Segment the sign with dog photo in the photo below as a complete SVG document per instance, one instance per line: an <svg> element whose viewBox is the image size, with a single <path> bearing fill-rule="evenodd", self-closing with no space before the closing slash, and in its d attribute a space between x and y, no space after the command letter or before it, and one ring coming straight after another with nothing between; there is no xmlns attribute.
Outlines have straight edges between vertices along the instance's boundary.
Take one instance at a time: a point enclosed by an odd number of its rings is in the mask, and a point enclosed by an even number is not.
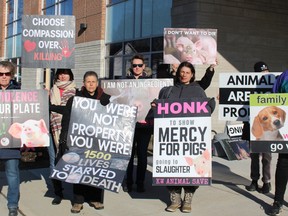
<svg viewBox="0 0 288 216"><path fill-rule="evenodd" d="M286 120L286 114L288 111L288 94L250 94L250 148L251 152L260 152L283 153L288 153L288 123Z"/></svg>
<svg viewBox="0 0 288 216"><path fill-rule="evenodd" d="M48 92L45 90L8 90L0 92L0 148L17 148L26 146L30 148L37 147L44 147L49 146L50 141L49 136L49 122L48 97Z"/></svg>

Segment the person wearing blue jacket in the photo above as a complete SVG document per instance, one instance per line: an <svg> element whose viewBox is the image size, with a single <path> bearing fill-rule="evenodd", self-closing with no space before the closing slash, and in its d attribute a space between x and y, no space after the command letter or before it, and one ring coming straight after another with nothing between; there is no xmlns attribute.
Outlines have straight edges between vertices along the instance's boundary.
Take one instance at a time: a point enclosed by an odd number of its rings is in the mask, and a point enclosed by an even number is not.
<svg viewBox="0 0 288 216"><path fill-rule="evenodd" d="M279 215L282 210L284 201L284 197L288 181L288 154L286 153L279 153L277 163L275 177L275 193L273 205L269 214L270 215L272 216ZM286 70L278 77L273 86L273 93L288 93L288 70Z"/></svg>
<svg viewBox="0 0 288 216"><path fill-rule="evenodd" d="M19 159L21 158L20 149L18 148L10 148L6 149L4 148L0 148L0 161L4 162L5 168L5 172L8 184L8 189L7 196L8 204L7 204L9 211L9 216L18 216L18 206L20 191L20 186L19 163ZM14 75L16 67L15 68L14 64L8 61L0 61L0 86L2 91L14 89L19 89L19 86L12 83L11 81ZM2 140L2 137L0 137L0 140Z"/></svg>

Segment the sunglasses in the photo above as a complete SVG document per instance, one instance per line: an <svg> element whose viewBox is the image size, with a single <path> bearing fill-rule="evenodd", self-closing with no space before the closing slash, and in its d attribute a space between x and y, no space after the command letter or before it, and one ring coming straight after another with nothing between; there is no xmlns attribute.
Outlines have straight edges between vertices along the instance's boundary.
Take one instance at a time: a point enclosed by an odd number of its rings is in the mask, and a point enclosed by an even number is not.
<svg viewBox="0 0 288 216"><path fill-rule="evenodd" d="M11 72L1 73L0 71L0 77L5 76L3 75L7 76L11 76L13 74Z"/></svg>
<svg viewBox="0 0 288 216"><path fill-rule="evenodd" d="M132 64L133 68L136 68L138 66L139 67L143 67L143 64Z"/></svg>

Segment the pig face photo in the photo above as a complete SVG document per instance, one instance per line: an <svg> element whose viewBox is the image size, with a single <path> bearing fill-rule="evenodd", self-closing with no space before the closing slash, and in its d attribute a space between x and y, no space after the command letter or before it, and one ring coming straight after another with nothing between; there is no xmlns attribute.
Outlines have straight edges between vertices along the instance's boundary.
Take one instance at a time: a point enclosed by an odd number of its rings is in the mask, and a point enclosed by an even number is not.
<svg viewBox="0 0 288 216"><path fill-rule="evenodd" d="M28 120L23 123L13 123L10 127L8 131L9 134L13 137L21 140L21 147L25 146L28 147L42 147L49 146L49 136L48 134L49 132L43 119L39 120L34 120L30 119L32 120Z"/></svg>
<svg viewBox="0 0 288 216"><path fill-rule="evenodd" d="M196 172L199 177L211 177L211 161L212 161L210 152L206 149L203 153L203 154L193 159L192 157L185 157L185 159L188 165L190 166L194 166Z"/></svg>
<svg viewBox="0 0 288 216"><path fill-rule="evenodd" d="M202 29L166 28L164 31L164 63L169 64L179 64L185 61L189 62L192 64L215 64L217 55L217 30Z"/></svg>

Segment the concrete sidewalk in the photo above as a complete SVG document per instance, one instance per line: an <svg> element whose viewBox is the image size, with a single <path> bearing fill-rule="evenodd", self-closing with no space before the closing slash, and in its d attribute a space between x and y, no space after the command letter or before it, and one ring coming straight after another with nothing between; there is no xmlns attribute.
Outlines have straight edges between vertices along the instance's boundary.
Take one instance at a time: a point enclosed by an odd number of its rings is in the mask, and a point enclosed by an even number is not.
<svg viewBox="0 0 288 216"><path fill-rule="evenodd" d="M183 215L180 210L173 213L165 212L165 208L169 202L169 196L166 187L154 187L151 185L152 173L151 175L152 168L150 165L147 172L146 193L141 193L133 192L129 194L125 193L121 190L119 194L105 191L105 206L104 210L95 210L86 203L82 211L78 214L70 214L72 195L72 189L71 185L65 184L64 194L65 198L60 205L55 206L51 205L53 195L51 191L52 185L48 176L49 172L48 168L21 170L21 195L19 205L19 216L57 216L78 215L93 216L97 215L102 216L160 216ZM244 187L250 183L249 173L250 167L250 159L238 161L231 161L213 156L213 184L210 186L202 186L195 193L192 204L192 211L191 215L206 216L225 216L240 215L257 216L266 215L269 208L273 201L276 162L278 155L274 154L272 162L272 193L264 195L257 192L247 192ZM0 186L1 190L0 199L0 211L1 216L8 216L7 202L6 198L7 188L5 172L0 172ZM286 201L283 211L281 215L288 215L288 205ZM284 199L288 200L288 191Z"/></svg>

